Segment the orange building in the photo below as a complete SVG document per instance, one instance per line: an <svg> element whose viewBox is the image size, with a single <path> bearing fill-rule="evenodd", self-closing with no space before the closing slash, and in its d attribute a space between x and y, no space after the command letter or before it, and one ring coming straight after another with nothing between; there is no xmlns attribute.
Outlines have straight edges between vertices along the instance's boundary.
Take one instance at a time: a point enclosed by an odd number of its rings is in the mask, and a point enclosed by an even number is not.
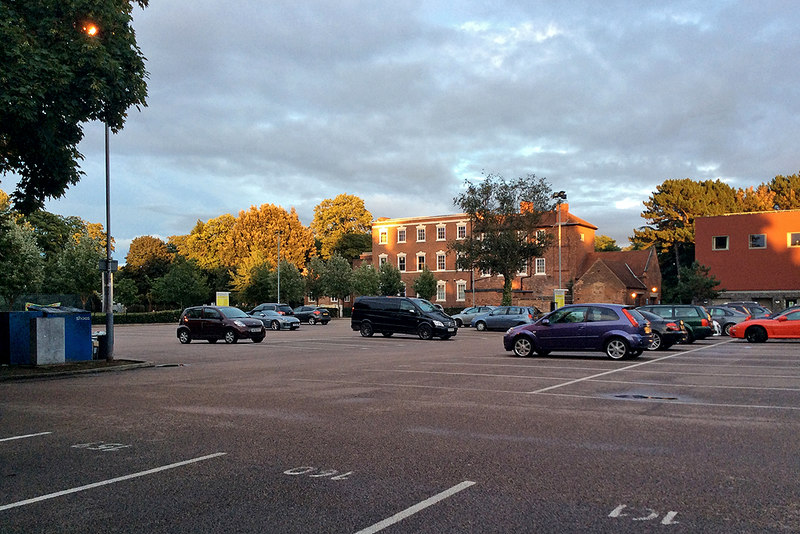
<svg viewBox="0 0 800 534"><path fill-rule="evenodd" d="M741 300L755 301L776 311L800 302L800 210L785 210L779 211L733 214L695 218L695 256L697 261L710 269L710 274L722 282L719 287L723 290L718 302Z"/></svg>
<svg viewBox="0 0 800 534"><path fill-rule="evenodd" d="M452 308L476 305L498 305L502 300L503 277L456 269L454 252L448 250L448 242L467 238L471 232L468 214L456 214L388 219L380 218L373 222L372 229L373 240L372 263L377 267L388 261L400 270L402 279L409 290L425 266L438 278L437 293L432 300L447 308ZM538 229L551 234L553 245L540 257L534 259L514 277L512 297L515 305L533 305L546 312L553 307L555 289L569 289L594 263L587 265L587 258L594 257L594 243L596 226L570 213L568 203L563 203L555 210L544 214ZM650 301L649 282L660 287L660 274L655 261L655 269L650 268L652 280L630 284L629 277L616 282L615 302L633 303ZM608 256L609 264L617 264L621 260ZM571 290L565 299L570 302L573 297Z"/></svg>

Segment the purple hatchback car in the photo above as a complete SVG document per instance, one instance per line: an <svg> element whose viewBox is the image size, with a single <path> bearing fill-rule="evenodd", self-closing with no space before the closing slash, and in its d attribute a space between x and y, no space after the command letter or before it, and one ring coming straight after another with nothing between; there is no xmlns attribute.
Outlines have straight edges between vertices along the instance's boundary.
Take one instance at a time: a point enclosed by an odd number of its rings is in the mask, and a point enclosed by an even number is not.
<svg viewBox="0 0 800 534"><path fill-rule="evenodd" d="M609 358L616 360L639 357L652 341L650 323L633 307L624 305L599 303L600 304L576 304L564 306L550 313L534 323L511 328L504 335L504 348L518 356L527 357L534 353L543 356L555 351L604 351Z"/></svg>

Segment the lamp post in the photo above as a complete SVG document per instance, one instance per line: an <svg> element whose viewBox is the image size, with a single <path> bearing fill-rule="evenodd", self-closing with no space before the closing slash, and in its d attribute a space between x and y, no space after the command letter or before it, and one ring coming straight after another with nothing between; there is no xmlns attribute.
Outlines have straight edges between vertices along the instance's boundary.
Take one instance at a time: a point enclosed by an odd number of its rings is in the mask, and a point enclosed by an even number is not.
<svg viewBox="0 0 800 534"><path fill-rule="evenodd" d="M562 241L561 218L561 211L560 207L563 201L567 199L566 191L559 191L553 194L553 198L557 199L557 215L558 237L558 256L559 260L558 269L558 289L562 289Z"/></svg>
<svg viewBox="0 0 800 534"><path fill-rule="evenodd" d="M111 245L110 179L110 146L109 142L110 132L108 121L104 120L105 138L105 177L106 243L106 258L98 263L103 275L103 310L105 317L106 334L105 338L106 348L105 355L107 360L113 360L114 337L113 302L113 272L117 270L117 262L112 260ZM99 33L99 27L93 23L86 23L82 29L90 38L97 38Z"/></svg>
<svg viewBox="0 0 800 534"><path fill-rule="evenodd" d="M276 234L278 238L277 245L277 303L281 303L280 296L280 252L281 234L279 230Z"/></svg>

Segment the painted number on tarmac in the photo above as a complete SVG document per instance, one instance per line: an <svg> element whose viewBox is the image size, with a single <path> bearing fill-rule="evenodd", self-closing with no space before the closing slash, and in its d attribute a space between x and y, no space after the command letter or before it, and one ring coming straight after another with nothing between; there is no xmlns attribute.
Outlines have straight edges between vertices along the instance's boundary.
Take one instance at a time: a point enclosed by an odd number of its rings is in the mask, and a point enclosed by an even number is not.
<svg viewBox="0 0 800 534"><path fill-rule="evenodd" d="M339 471L332 469L323 469L310 466L303 466L294 468L284 471L284 474L292 476L307 476L311 478L327 478L331 480L346 480L354 472L350 471L341 474Z"/></svg>
<svg viewBox="0 0 800 534"><path fill-rule="evenodd" d="M112 452L127 448L132 446L128 445L119 443L108 443L101 441L98 442L86 443L72 445L72 448L86 449L91 450L106 452Z"/></svg>
<svg viewBox="0 0 800 534"><path fill-rule="evenodd" d="M661 517L660 513L650 508L631 508L623 504L618 506L610 513L608 517L615 518L627 518L633 521L650 521L657 520ZM680 522L674 520L678 513L674 511L668 511L660 521L661 525L672 525Z"/></svg>

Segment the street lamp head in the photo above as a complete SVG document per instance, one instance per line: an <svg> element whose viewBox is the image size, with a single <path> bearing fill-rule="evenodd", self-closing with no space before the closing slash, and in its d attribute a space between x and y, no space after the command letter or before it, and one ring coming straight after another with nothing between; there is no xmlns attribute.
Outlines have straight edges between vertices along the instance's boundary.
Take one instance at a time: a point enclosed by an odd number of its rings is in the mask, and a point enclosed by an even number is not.
<svg viewBox="0 0 800 534"><path fill-rule="evenodd" d="M557 199L565 200L567 199L567 195L565 191L560 191L553 193L552 198Z"/></svg>
<svg viewBox="0 0 800 534"><path fill-rule="evenodd" d="M81 30L86 34L91 37L95 37L99 33L99 29L97 25L91 22L85 22Z"/></svg>

